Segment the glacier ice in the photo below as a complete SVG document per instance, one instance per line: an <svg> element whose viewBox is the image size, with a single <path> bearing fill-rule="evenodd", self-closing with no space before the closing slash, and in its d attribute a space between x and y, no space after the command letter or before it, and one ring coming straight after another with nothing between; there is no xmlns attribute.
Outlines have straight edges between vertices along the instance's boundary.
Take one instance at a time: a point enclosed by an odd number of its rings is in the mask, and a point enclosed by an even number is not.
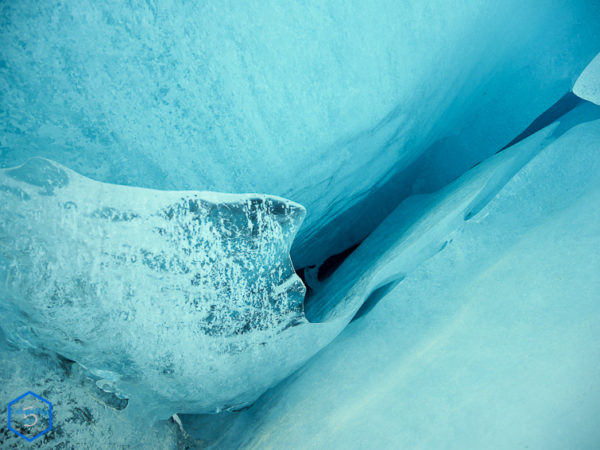
<svg viewBox="0 0 600 450"><path fill-rule="evenodd" d="M240 2L166 3L108 0L24 1L3 3L0 30L0 95L2 99L0 161L2 168L15 166L34 156L46 157L99 181L168 190L190 189L229 192L261 192L279 195L304 205L309 213L291 251L298 268L314 264L362 240L396 205L388 200L428 190L433 180L449 181L509 142L537 116L573 87L574 81L598 49L600 38L600 4L590 0L529 1L505 0L501 2L421 0L359 2L310 0L299 3L258 0ZM429 149L432 154L426 171L412 164Z"/></svg>
<svg viewBox="0 0 600 450"><path fill-rule="evenodd" d="M599 414L600 232L600 117L598 85L600 3L596 0L508 1L385 0L170 2L99 0L25 0L0 4L0 392L6 401L30 389L55 402L55 428L38 442L40 447L76 448L340 448L595 448L600 439L595 421ZM0 428L0 447L17 447L20 439Z"/></svg>
<svg viewBox="0 0 600 450"><path fill-rule="evenodd" d="M30 390L52 400L54 429L32 444L44 448L93 448L106 447L105 443L110 443L112 448L150 448L160 450L177 448L178 430L174 423L163 421L155 423L148 423L143 427L136 427L125 414L120 405L96 386L78 364L30 349L18 349L8 343L0 331L0 394L3 399L12 399L18 394ZM23 448L23 439L9 431L3 422L0 431L0 440L2 448L11 449ZM6 403L0 406L1 413L6 417Z"/></svg>
<svg viewBox="0 0 600 450"><path fill-rule="evenodd" d="M463 176L458 189L452 184L433 194L411 196L384 220L381 224L348 258L332 277L321 283L315 295L307 299L305 309L306 316L312 322L325 322L340 318L347 322L370 295L381 295L380 288L386 291L402 280L414 268L446 247L450 239L449 232L476 215L509 179L557 134L563 133L566 125L553 124L502 152L502 156L484 162Z"/></svg>
<svg viewBox="0 0 600 450"><path fill-rule="evenodd" d="M586 102L546 129L487 160L438 193L404 202L384 224L353 253L330 279L340 287L355 283L344 291L345 300L321 309L321 316L343 314L355 295L363 296L386 281L396 280L373 308L351 324L297 374L263 396L254 407L235 416L223 439L217 441L217 448L489 448L595 448L600 437L596 419L600 411L600 296L600 252L600 108Z"/></svg>
<svg viewBox="0 0 600 450"><path fill-rule="evenodd" d="M83 365L111 390L130 396L133 410L139 405L148 416L165 418L179 411L208 412L252 402L262 386L261 371L245 369L240 352L249 355L248 364L260 361L272 339L286 329L305 322L303 311L304 286L294 271L288 250L306 211L299 204L272 196L220 194L209 192L169 192L106 184L90 180L52 161L36 157L19 167L0 170L0 269L3 327L12 343L51 350Z"/></svg>
<svg viewBox="0 0 600 450"><path fill-rule="evenodd" d="M600 105L600 52L589 64L577 79L573 89L574 94L597 105Z"/></svg>

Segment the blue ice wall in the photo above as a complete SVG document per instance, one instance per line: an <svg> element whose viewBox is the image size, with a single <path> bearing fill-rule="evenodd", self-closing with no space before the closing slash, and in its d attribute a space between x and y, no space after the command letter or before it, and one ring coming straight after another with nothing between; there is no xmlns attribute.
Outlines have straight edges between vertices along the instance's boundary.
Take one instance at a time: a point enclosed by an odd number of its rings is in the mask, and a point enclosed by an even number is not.
<svg viewBox="0 0 600 450"><path fill-rule="evenodd" d="M396 195L423 190L413 177L401 177L386 196L377 196L377 188L433 145L446 158L436 163L444 166L451 159L454 177L503 146L572 87L577 76L598 50L600 7L595 1L467 2L375 1L291 2L262 1L232 2L82 1L4 2L0 22L0 95L2 99L0 167L14 166L33 156L45 156L99 181L155 188L270 193L294 200L306 206L309 215L292 251L296 267L314 264L364 238L397 203Z"/></svg>
<svg viewBox="0 0 600 450"><path fill-rule="evenodd" d="M600 108L585 102L557 123L486 161L435 195L403 203L345 262L329 282L344 294L347 305L368 291L365 287L390 286L372 308L351 324L301 370L262 397L253 408L238 415L217 446L223 448L596 448L600 438L596 417L600 412L600 295L600 254L597 250L600 234Z"/></svg>

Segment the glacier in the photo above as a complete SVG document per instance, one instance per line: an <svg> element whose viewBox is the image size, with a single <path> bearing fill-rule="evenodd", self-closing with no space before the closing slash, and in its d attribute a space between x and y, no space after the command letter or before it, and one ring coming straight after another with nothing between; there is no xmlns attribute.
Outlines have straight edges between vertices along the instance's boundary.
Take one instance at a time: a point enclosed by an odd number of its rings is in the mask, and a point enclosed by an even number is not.
<svg viewBox="0 0 600 450"><path fill-rule="evenodd" d="M30 445L39 448L512 448L598 448L600 436L596 418L600 412L600 98L600 2L590 0L520 1L375 0L200 2L27 0L0 3L0 414L0 448L19 448L25 443L10 427L10 401L30 390L53 402L53 428Z"/></svg>
<svg viewBox="0 0 600 450"><path fill-rule="evenodd" d="M0 95L2 99L0 167L14 167L35 156L47 157L97 181L167 190L196 190L269 193L296 201L310 211L291 249L296 268L312 266L364 239L397 205L389 199L434 191L504 146L567 91L598 50L600 7L597 1L506 1L492 3L474 0L451 4L443 0L379 0L367 3L343 0L290 2L264 1L184 3L52 0L47 2L25 1L3 3L0 24Z"/></svg>
<svg viewBox="0 0 600 450"><path fill-rule="evenodd" d="M594 448L600 439L596 418L600 412L600 277L600 209L600 108L586 102L552 126L489 159L437 194L404 202L358 250L340 268L338 287L345 287L346 303L351 303L359 291L363 296L368 285L392 284L369 311L358 316L333 343L311 360L302 370L265 395L253 408L238 415L214 448L488 448ZM347 272L352 271L355 284L349 289Z"/></svg>

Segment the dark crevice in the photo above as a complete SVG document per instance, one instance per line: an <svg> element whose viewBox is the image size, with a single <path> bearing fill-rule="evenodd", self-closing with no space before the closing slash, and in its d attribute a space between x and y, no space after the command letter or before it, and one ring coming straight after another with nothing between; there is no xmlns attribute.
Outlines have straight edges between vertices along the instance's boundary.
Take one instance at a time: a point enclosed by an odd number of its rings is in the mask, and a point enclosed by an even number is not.
<svg viewBox="0 0 600 450"><path fill-rule="evenodd" d="M326 259L323 263L319 268L318 273L318 280L323 281L330 277L356 248L361 244L359 243L356 244L337 254L335 254Z"/></svg>
<svg viewBox="0 0 600 450"><path fill-rule="evenodd" d="M313 285L324 281L331 276L360 244L359 242L339 253L330 256L319 266L313 265L301 268L296 270L296 274L300 277L306 288L305 301L304 299L305 306L308 299L312 297L318 287ZM312 276L312 281L309 275L310 272ZM316 271L316 281L314 275Z"/></svg>

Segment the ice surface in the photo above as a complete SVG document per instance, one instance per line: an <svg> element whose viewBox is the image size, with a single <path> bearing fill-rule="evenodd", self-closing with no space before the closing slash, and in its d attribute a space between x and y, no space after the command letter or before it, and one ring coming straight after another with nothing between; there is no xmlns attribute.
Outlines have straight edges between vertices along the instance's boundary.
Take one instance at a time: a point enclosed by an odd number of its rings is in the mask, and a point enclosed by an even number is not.
<svg viewBox="0 0 600 450"><path fill-rule="evenodd" d="M0 313L7 340L0 336L0 392L8 400L32 388L56 403L56 429L45 437L42 446L170 448L192 446L317 448L448 447L591 447L598 442L600 333L599 280L600 112L574 94L598 104L598 57L600 2L593 0L462 2L405 0L280 2L272 0L185 2L25 0L0 5ZM312 281L322 260L361 242L360 247L326 280L317 280L303 314L304 287L294 272L289 255ZM3 429L0 444L18 446L18 439ZM248 409L239 412L292 372L291 376ZM572 108L570 113L548 127L518 142ZM163 421L174 413L190 413L173 422ZM271 194L219 194L209 191Z"/></svg>
<svg viewBox="0 0 600 450"><path fill-rule="evenodd" d="M581 74L574 85L573 92L578 96L595 104L600 105L600 52L590 63Z"/></svg>
<svg viewBox="0 0 600 450"><path fill-rule="evenodd" d="M77 364L41 353L12 347L0 335L0 394L7 402L29 390L50 400L53 405L53 429L42 437L35 440L29 447L38 448L68 449L73 448L89 449L98 448L134 448L171 449L177 448L178 430L175 423L164 421L153 424L149 423L142 427L136 427L127 417L117 399L108 395L95 386L94 382L85 375ZM0 440L3 449L24 449L24 440L7 429L5 421L0 432ZM5 419L7 406L5 402L0 408Z"/></svg>
<svg viewBox="0 0 600 450"><path fill-rule="evenodd" d="M581 118L580 112L563 117L564 124L554 123L503 152L502 156L486 161L463 176L461 184L452 184L434 194L413 196L401 204L348 258L332 277L323 282L315 294L307 299L305 311L307 318L312 322L326 322L337 318L350 319L370 295L380 296L380 289L390 289L421 263L445 248L449 241L449 233L474 216L487 204L512 176L552 139ZM589 106L576 111L587 111Z"/></svg>
<svg viewBox="0 0 600 450"><path fill-rule="evenodd" d="M244 352L248 364L259 364L264 346L287 328L306 322L303 313L304 286L294 271L289 255L290 245L306 211L300 205L274 196L220 194L208 192L169 192L105 184L88 179L52 161L36 157L20 167L0 170L0 291L4 330L13 343L52 350L87 367L107 389L129 397L132 405L152 417L168 418L173 412L207 412L252 402L264 382L258 369L252 371L244 366ZM273 358L263 364L278 365ZM262 374L270 374L269 369L262 367Z"/></svg>
<svg viewBox="0 0 600 450"><path fill-rule="evenodd" d="M310 212L291 253L298 268L318 262L362 239L408 194L436 189L508 143L538 115L573 87L574 81L598 49L600 38L600 3L590 0L529 1L507 0L499 2L431 0L356 2L346 0L289 2L266 0L174 3L107 0L4 1L0 22L0 95L2 99L0 167L13 167L34 156L44 156L99 181L153 188L272 193L299 202ZM430 149L428 171L410 164ZM408 169L381 193L386 180Z"/></svg>
<svg viewBox="0 0 600 450"><path fill-rule="evenodd" d="M371 309L349 325L335 341L307 364L302 371L262 397L250 410L241 413L217 446L227 448L490 448L595 448L600 436L596 418L600 412L600 252L600 109L586 102L550 127L489 159L437 194L404 203L338 270L339 286L356 281L333 306L315 310L325 317L352 313L354 297L366 295L384 283L392 283Z"/></svg>

